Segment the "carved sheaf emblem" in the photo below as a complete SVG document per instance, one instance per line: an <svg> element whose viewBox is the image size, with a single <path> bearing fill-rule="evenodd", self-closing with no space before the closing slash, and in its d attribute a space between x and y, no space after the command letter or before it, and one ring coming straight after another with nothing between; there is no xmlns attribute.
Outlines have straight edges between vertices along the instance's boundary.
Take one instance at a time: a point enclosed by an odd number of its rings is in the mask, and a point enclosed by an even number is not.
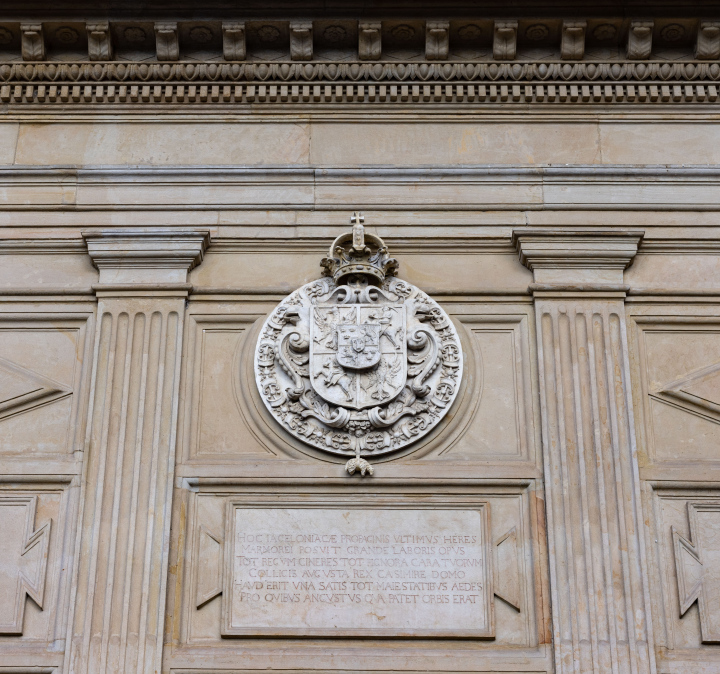
<svg viewBox="0 0 720 674"><path fill-rule="evenodd" d="M343 234L333 242L328 256L321 261L325 276L296 290L275 309L262 328L255 352L255 378L264 403L278 422L288 431L307 444L336 455L349 457L347 471L373 474L368 458L395 452L421 439L444 417L456 397L462 374L462 350L454 326L443 310L421 290L395 277L398 267L381 238L364 233L361 216L356 214L352 233Z"/></svg>

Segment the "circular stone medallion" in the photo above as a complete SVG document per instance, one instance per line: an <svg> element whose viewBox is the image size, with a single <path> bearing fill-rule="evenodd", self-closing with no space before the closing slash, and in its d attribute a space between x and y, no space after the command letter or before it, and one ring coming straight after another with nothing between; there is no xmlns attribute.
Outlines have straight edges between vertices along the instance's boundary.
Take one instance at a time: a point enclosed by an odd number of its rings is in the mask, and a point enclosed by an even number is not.
<svg viewBox="0 0 720 674"><path fill-rule="evenodd" d="M361 469L373 472L365 460L401 450L429 433L447 413L455 399L461 381L463 361L460 342L454 326L442 308L420 289L393 276L398 266L379 237L365 234L357 224L352 233L337 238L322 264L328 276L300 287L280 303L263 325L255 352L255 373L258 390L269 412L287 431L306 444L337 456L356 457L348 462L348 472Z"/></svg>

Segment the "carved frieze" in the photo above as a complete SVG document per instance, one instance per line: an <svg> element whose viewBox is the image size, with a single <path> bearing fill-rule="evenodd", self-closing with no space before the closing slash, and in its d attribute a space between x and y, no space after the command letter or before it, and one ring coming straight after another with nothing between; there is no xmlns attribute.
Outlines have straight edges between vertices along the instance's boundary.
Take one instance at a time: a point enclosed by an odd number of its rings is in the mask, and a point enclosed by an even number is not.
<svg viewBox="0 0 720 674"><path fill-rule="evenodd" d="M644 62L632 63L456 63L240 63L74 63L0 64L0 102L17 105L48 106L62 104L102 106L115 105L169 105L183 107L194 104L227 105L251 104L314 105L416 104L425 106L450 103L474 106L480 104L610 104L623 106L676 103L712 104L718 100L720 64L713 62L678 63ZM242 59L245 47L244 30L237 26L223 30L225 48ZM173 53L170 45L165 53L170 58Z"/></svg>
<svg viewBox="0 0 720 674"><path fill-rule="evenodd" d="M297 289L276 308L264 324L255 351L255 372L258 389L268 410L285 429L306 444L335 455L349 458L347 472L374 472L365 458L390 454L411 445L432 430L447 413L456 397L462 375L462 351L457 333L446 313L429 297L415 286L394 277L398 266L379 237L365 234L358 221L351 233L337 237L322 265L326 276Z"/></svg>

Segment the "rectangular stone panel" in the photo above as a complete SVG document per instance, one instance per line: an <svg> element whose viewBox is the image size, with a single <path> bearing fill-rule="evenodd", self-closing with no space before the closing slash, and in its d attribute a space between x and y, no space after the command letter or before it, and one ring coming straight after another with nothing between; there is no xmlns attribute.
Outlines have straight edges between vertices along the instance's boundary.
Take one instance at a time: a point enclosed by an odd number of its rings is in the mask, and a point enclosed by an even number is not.
<svg viewBox="0 0 720 674"><path fill-rule="evenodd" d="M226 542L223 636L347 636L450 638L489 638L494 636L492 573L488 531L489 504L480 502L463 505L418 507L386 502L379 506L344 501L311 508L298 503L270 507L231 502L226 521Z"/></svg>
<svg viewBox="0 0 720 674"><path fill-rule="evenodd" d="M85 316L65 316L56 314L53 318L41 313L28 314L21 320L9 313L0 314L0 457L25 461L41 457L62 456L76 449L74 444L81 434L77 426L81 414L79 393L83 376L86 326Z"/></svg>
<svg viewBox="0 0 720 674"><path fill-rule="evenodd" d="M720 441L720 363L717 356L720 345L720 328L715 317L696 315L640 316L635 319L636 331L638 382L635 392L641 394L637 412L641 432L645 437L639 446L642 451L647 451L648 463L687 468L690 462L702 461L707 467L718 462L717 446Z"/></svg>

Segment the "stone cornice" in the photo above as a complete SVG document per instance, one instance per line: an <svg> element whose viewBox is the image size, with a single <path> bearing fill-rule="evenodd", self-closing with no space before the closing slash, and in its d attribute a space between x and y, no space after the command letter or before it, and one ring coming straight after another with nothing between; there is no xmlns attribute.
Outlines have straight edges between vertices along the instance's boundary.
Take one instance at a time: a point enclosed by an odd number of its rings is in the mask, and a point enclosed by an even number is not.
<svg viewBox="0 0 720 674"><path fill-rule="evenodd" d="M441 14L419 5L389 17L385 3L362 4L366 12L350 2L311 7L302 18L283 4L268 2L262 17L235 11L215 16L209 11L190 18L150 20L146 13L115 18L100 8L82 19L13 19L0 14L0 102L9 106L123 108L171 107L186 110L200 104L216 107L303 105L307 107L405 104L419 108L496 104L576 104L633 106L639 104L716 103L720 76L720 22L705 8L689 14L683 9L672 18L653 11L652 5L621 4L615 17L591 10L581 17L571 12L572 4L526 17L518 7L501 16L487 11L488 3L444 3ZM461 17L455 12L464 6L469 11ZM377 10L374 19L365 13Z"/></svg>
<svg viewBox="0 0 720 674"><path fill-rule="evenodd" d="M36 110L54 109L61 105L100 111L106 109L142 109L154 106L175 110L190 110L200 105L223 108L242 106L302 107L309 108L341 105L348 108L406 105L421 108L454 105L460 108L495 104L572 105L610 105L628 108L639 105L716 104L720 87L720 64L696 62L606 63L542 63L405 63L340 63L306 64L284 63L186 63L164 64L124 63L94 63L0 64L0 103Z"/></svg>

